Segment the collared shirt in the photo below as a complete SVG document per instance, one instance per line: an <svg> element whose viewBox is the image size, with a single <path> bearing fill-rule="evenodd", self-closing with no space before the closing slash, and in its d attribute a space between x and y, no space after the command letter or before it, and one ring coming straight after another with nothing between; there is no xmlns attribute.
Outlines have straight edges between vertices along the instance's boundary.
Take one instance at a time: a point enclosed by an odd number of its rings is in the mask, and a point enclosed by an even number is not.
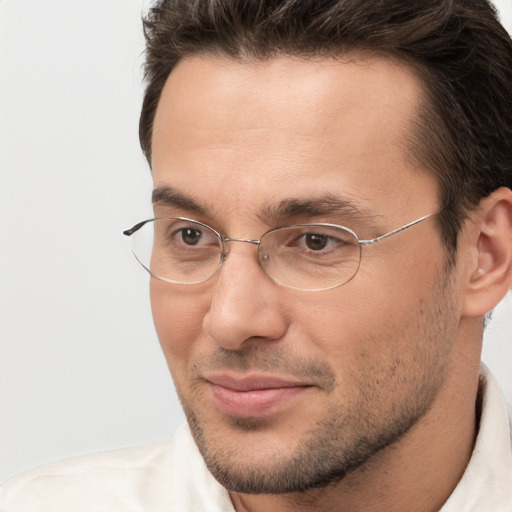
<svg viewBox="0 0 512 512"><path fill-rule="evenodd" d="M214 478L207 468L186 424L171 439L146 445L79 457L46 465L18 476L0 487L0 511L5 512L215 512L235 512L228 493ZM496 381L486 368L482 366L482 411L478 434L472 457L460 482L440 512L512 512L512 447L511 430L503 397Z"/></svg>

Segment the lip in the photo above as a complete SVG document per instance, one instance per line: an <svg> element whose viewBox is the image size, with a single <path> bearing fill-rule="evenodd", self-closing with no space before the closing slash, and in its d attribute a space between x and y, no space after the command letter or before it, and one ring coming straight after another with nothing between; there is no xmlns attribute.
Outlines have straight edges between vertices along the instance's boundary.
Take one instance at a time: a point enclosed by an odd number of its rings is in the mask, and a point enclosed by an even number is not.
<svg viewBox="0 0 512 512"><path fill-rule="evenodd" d="M310 384L285 379L273 376L255 375L236 377L225 374L207 376L206 380L212 395L214 404L223 412L228 415L245 418L263 416L285 407L293 398L311 388Z"/></svg>

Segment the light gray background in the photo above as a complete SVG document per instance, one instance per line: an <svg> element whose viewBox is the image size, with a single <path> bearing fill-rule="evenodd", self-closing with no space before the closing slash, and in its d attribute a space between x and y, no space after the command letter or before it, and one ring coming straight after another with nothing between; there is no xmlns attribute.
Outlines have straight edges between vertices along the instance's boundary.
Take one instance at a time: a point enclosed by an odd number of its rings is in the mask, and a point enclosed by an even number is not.
<svg viewBox="0 0 512 512"><path fill-rule="evenodd" d="M43 462L81 453L141 443L169 435L184 419L154 333L149 306L147 275L135 264L121 231L150 213L151 177L138 147L137 126L141 95L140 55L143 48L140 19L142 0L0 0L0 429L0 481ZM498 310L488 330L484 357L501 381L508 398L512 402L512 300L510 295ZM512 0L496 0L507 26L512 30Z"/></svg>

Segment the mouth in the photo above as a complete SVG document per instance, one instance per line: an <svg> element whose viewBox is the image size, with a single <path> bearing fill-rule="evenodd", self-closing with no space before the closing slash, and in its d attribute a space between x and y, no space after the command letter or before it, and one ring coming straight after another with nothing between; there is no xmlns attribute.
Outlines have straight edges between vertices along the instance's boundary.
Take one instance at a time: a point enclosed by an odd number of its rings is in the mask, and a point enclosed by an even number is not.
<svg viewBox="0 0 512 512"><path fill-rule="evenodd" d="M215 374L204 378L210 390L213 401L216 407L225 414L242 418L258 417L270 414L284 408L299 395L313 388L311 384L289 380L274 376L256 375L237 377L225 374Z"/></svg>

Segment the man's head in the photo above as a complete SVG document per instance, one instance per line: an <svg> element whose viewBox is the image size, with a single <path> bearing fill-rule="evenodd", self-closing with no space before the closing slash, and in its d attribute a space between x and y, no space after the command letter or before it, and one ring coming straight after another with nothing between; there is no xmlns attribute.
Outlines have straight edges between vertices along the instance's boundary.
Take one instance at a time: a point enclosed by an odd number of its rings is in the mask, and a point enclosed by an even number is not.
<svg viewBox="0 0 512 512"><path fill-rule="evenodd" d="M503 32L481 31L502 58L484 68L477 26L497 25L489 5L438 4L435 9L418 2L356 2L163 2L147 21L149 85L141 121L141 140L153 169L155 218L191 218L236 241L228 242L221 268L208 280L199 284L174 284L155 278L150 282L155 325L194 437L212 473L230 490L245 493L288 493L323 486L372 467L381 469L371 479L375 482L407 464L407 454L428 455L420 464L407 469L428 487L434 483L421 472L442 454L454 461L472 440L482 317L511 286L511 192L499 187L510 182L510 152L504 136L512 130L511 111L492 121L490 116L507 107L505 82L511 83L511 47ZM439 214L378 243L363 246L359 271L346 285L323 291L304 291L278 285L269 278L257 259L257 240L268 230L282 225L336 224L352 229L361 240L370 240L439 210ZM216 242L210 231L190 222L159 233L158 243L169 242L182 265L181 275L195 274ZM315 262L309 280L324 274L332 252L344 249L341 240L328 236L320 246L308 243L318 235L315 227L305 227L301 235L281 242L285 254ZM475 60L466 70L464 61L473 57L469 42L462 51L462 40L472 41ZM440 488L454 483L443 477ZM456 441L448 434L458 428ZM438 220L445 216L441 235ZM462 209L477 202L480 208Z"/></svg>

